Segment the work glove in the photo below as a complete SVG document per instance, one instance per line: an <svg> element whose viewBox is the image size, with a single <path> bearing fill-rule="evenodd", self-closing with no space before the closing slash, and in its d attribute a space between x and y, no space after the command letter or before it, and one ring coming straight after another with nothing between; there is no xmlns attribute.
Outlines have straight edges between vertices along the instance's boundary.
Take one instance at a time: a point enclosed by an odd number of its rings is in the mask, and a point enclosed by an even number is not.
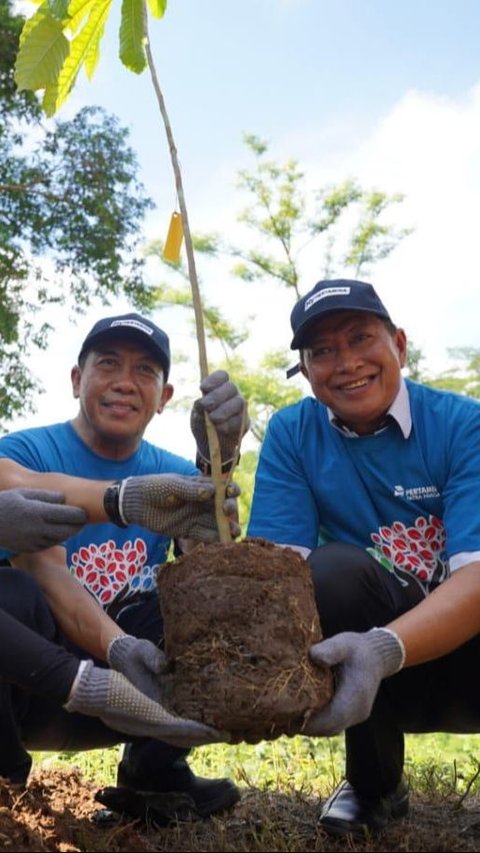
<svg viewBox="0 0 480 853"><path fill-rule="evenodd" d="M144 639L138 639L130 635L123 635L115 638L109 643L107 651L107 662L111 668L123 674L135 687L154 701L161 702L160 676L166 666L165 655L151 641Z"/></svg>
<svg viewBox="0 0 480 853"><path fill-rule="evenodd" d="M230 471L234 459L236 450L249 426L246 400L240 393L235 384L230 381L227 371L217 370L202 380L200 386L203 396L195 401L192 408L190 421L191 429L197 445L197 465L205 473L209 473L210 455L205 419L205 411L215 427L219 441L223 471Z"/></svg>
<svg viewBox="0 0 480 853"><path fill-rule="evenodd" d="M187 748L227 740L229 736L196 721L173 716L161 705L146 696L130 683L121 673L95 666L91 660L82 663L64 708L68 711L98 717L109 727L128 735L155 738L178 747Z"/></svg>
<svg viewBox="0 0 480 853"><path fill-rule="evenodd" d="M87 522L87 518L82 508L64 505L65 497L61 492L18 488L0 492L0 546L16 553L34 552L49 548L64 541L77 533Z"/></svg>
<svg viewBox="0 0 480 853"><path fill-rule="evenodd" d="M175 474L156 474L143 476L131 477L117 482L107 488L104 497L104 506L108 516L116 524L125 527L129 524L138 524L153 531L174 538L191 538L205 542L216 542L219 537L215 516L215 485L211 479L204 477L193 477ZM223 506L226 517L231 517L230 523L231 533L234 538L240 535L240 528L236 521L237 515L237 506L236 499L241 491L237 484L231 483L227 486L226 499Z"/></svg>
<svg viewBox="0 0 480 853"><path fill-rule="evenodd" d="M336 683L334 696L328 705L321 711L311 717L302 733L317 736L331 736L366 720L370 715L379 686L383 679L396 673L403 667L405 655L403 644L399 637L390 629L375 628L365 633L343 632L310 647L310 658L315 663L335 667Z"/></svg>

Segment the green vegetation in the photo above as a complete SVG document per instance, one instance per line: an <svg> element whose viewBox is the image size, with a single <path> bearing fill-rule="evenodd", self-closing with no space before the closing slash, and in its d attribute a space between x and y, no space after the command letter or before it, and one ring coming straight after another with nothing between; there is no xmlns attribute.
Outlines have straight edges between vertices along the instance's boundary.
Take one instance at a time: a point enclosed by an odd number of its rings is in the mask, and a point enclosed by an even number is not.
<svg viewBox="0 0 480 853"><path fill-rule="evenodd" d="M135 154L128 145L128 131L120 126L116 118L95 106L81 110L72 120L45 124L36 96L31 92L17 92L12 72L24 18L12 13L12 3L0 3L0 370L1 430L19 412L31 412L40 384L32 374L28 359L39 348L47 347L51 328L42 310L54 305L65 306L65 321L71 321L96 299L106 303L122 295L141 310L151 308L150 294L143 277L144 262L138 251L143 217L152 204L137 178L138 166Z"/></svg>
<svg viewBox="0 0 480 853"><path fill-rule="evenodd" d="M307 795L312 794L327 795L344 776L344 749L342 736L326 739L315 739L298 736L294 738L283 737L273 742L262 742L256 745L241 744L237 745L218 744L193 751L190 763L196 773L208 777L229 776L241 786L253 787L266 791L290 792L294 790ZM472 794L480 792L480 759L480 735L464 735L437 733L425 735L407 735L406 772L415 790L429 795ZM116 769L122 747L78 753L34 753L34 766L38 766L77 765L85 777L101 784L115 784Z"/></svg>

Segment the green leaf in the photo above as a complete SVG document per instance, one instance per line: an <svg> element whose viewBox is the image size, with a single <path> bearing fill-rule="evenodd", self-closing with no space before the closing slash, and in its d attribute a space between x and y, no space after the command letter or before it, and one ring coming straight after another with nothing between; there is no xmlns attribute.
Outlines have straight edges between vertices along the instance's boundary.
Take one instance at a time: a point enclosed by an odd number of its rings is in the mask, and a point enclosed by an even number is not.
<svg viewBox="0 0 480 853"><path fill-rule="evenodd" d="M70 51L57 78L57 88L51 86L45 93L43 104L44 109L47 115L53 115L65 101L74 86L77 76L83 64L88 62L88 69L92 69L92 61L94 61L99 42L104 32L105 24L112 0L97 0L91 6L91 11L86 23L75 38L70 42Z"/></svg>
<svg viewBox="0 0 480 853"><path fill-rule="evenodd" d="M95 37L92 41L92 43L85 56L85 69L88 79L91 80L98 64L100 57L100 43L104 33L105 27L105 21L104 24L97 32Z"/></svg>
<svg viewBox="0 0 480 853"><path fill-rule="evenodd" d="M28 37L31 31L37 26L38 22L46 16L50 18L48 7L48 2L42 2L39 7L39 8L30 18L26 19L20 34L19 44L21 46Z"/></svg>
<svg viewBox="0 0 480 853"><path fill-rule="evenodd" d="M158 19L162 17L166 10L167 4L167 0L147 0L148 7L153 17Z"/></svg>
<svg viewBox="0 0 480 853"><path fill-rule="evenodd" d="M91 11L92 7L96 2L96 0L70 0L68 8L69 20L68 18L67 26L73 35L76 33L84 19Z"/></svg>
<svg viewBox="0 0 480 853"><path fill-rule="evenodd" d="M42 102L42 107L46 115L50 117L54 115L57 109L58 93L59 89L58 84L58 78L47 85L45 88L44 94Z"/></svg>
<svg viewBox="0 0 480 853"><path fill-rule="evenodd" d="M146 60L144 48L143 0L122 0L122 6L120 30L120 50L119 54L122 62L127 68L136 73L140 73L146 68Z"/></svg>
<svg viewBox="0 0 480 853"><path fill-rule="evenodd" d="M48 8L51 17L56 20L62 21L68 17L68 8L70 0L47 0Z"/></svg>
<svg viewBox="0 0 480 853"><path fill-rule="evenodd" d="M34 17L38 20L28 31L19 48L15 71L15 80L19 90L28 89L36 90L44 88L56 80L69 52L69 43L63 33L62 22L50 19L41 8Z"/></svg>

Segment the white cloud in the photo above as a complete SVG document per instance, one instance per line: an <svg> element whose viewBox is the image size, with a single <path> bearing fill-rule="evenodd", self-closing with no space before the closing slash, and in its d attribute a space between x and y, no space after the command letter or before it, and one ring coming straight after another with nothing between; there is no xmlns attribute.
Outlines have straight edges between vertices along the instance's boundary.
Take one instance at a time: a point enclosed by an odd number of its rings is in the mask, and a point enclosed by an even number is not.
<svg viewBox="0 0 480 853"><path fill-rule="evenodd" d="M403 204L392 208L392 222L413 227L414 231L386 260L378 264L367 277L375 284L397 322L405 326L410 338L424 350L430 370L437 372L448 363L447 346L480 346L480 276L477 252L480 197L480 84L456 99L437 97L426 92L409 91L372 127L366 129L362 119L342 115L331 125L298 127L276 143L272 153L280 158L291 156L297 159L314 187L352 177L357 177L363 186L406 195ZM312 276L303 288L313 285L319 275L311 258Z"/></svg>
<svg viewBox="0 0 480 853"><path fill-rule="evenodd" d="M374 277L393 313L428 354L432 370L447 348L458 345L480 346L480 330L477 318L480 312L480 278L477 255L480 190L480 84L458 100L435 97L421 92L410 92L397 104L365 143L357 156L358 170L362 179L389 191L402 191L405 195L404 216L415 228L415 232L375 273Z"/></svg>

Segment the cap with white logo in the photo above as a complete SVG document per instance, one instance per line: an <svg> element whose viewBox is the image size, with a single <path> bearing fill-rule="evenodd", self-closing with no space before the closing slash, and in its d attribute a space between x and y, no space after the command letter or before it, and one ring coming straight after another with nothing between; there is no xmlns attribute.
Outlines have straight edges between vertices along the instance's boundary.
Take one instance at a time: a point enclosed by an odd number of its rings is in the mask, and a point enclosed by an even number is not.
<svg viewBox="0 0 480 853"><path fill-rule="evenodd" d="M302 347L306 332L313 321L328 313L340 310L348 310L370 312L390 321L389 314L371 284L354 280L339 279L320 281L306 294L297 302L292 311L290 320L294 336L291 343L291 349L298 349Z"/></svg>
<svg viewBox="0 0 480 853"><path fill-rule="evenodd" d="M169 339L165 332L157 326L149 319L134 313L105 318L98 321L92 328L84 340L78 358L79 363L90 350L100 343L109 339L132 340L139 343L149 349L158 360L162 367L165 381L167 381L170 367L170 350Z"/></svg>
<svg viewBox="0 0 480 853"><path fill-rule="evenodd" d="M305 339L313 324L326 314L341 310L345 310L369 312L387 320L391 319L385 307L371 284L355 280L340 279L336 280L324 280L320 281L296 303L291 313L290 322L294 334L291 344L291 349L301 349L305 344ZM297 364L286 372L288 379L299 371L301 365Z"/></svg>

